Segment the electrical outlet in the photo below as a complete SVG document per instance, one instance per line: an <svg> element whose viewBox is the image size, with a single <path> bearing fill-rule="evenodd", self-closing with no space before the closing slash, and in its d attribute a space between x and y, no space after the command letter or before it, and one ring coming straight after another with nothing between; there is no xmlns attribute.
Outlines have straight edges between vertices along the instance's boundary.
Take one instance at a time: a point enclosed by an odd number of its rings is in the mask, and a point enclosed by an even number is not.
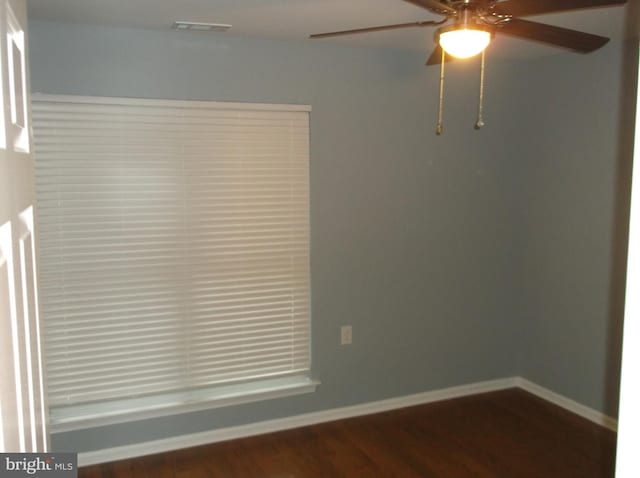
<svg viewBox="0 0 640 478"><path fill-rule="evenodd" d="M347 345L352 344L352 326L342 326L341 329L341 345Z"/></svg>

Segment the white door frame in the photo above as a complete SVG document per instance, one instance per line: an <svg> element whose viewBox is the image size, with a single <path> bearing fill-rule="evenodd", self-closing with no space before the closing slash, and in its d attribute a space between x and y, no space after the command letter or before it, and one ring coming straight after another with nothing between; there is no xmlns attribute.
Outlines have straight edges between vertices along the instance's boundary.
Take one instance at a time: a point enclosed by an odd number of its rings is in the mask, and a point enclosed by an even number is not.
<svg viewBox="0 0 640 478"><path fill-rule="evenodd" d="M47 413L45 394L38 300L37 273L37 239L34 227L35 184L33 158L31 152L29 79L26 26L27 25L26 0L0 0L0 87L1 91L0 138L0 364L0 452L43 452L48 450Z"/></svg>

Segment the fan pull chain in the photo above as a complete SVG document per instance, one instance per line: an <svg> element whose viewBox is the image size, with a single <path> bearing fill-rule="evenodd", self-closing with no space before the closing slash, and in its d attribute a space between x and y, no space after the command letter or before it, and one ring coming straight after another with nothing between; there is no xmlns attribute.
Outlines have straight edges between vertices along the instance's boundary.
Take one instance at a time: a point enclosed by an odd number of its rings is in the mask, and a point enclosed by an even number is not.
<svg viewBox="0 0 640 478"><path fill-rule="evenodd" d="M484 126L483 115L484 88L485 68L485 51L483 50L481 54L481 63L480 86L479 101L478 110L478 114L477 121L474 127L476 130L481 128Z"/></svg>
<svg viewBox="0 0 640 478"><path fill-rule="evenodd" d="M444 84L444 80L445 58L445 51L441 48L442 52L441 61L440 84L439 95L439 100L438 121L436 131L436 135L441 135L443 130L443 106Z"/></svg>

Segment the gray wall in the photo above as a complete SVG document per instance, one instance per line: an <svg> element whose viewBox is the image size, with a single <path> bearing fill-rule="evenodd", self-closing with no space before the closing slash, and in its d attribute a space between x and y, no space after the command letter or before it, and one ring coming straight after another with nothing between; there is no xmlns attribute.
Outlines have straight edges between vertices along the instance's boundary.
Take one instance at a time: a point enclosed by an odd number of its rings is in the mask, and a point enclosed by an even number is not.
<svg viewBox="0 0 640 478"><path fill-rule="evenodd" d="M621 332L628 215L628 185L632 140L635 73L633 59L623 63L623 48L609 46L590 55L564 55L530 62L518 82L528 86L516 105L523 119L523 127L517 138L521 153L516 160L518 166L521 213L517 221L520 248L518 281L521 328L519 361L521 376L611 416L617 416ZM636 43L626 46L637 57Z"/></svg>
<svg viewBox="0 0 640 478"><path fill-rule="evenodd" d="M614 45L599 54L597 62L578 62L576 71L562 62L569 56L539 61L530 77L530 63L491 62L489 70L485 130L473 131L477 94L477 63L460 63L449 68L445 102L445 135L435 137L438 70L424 68L424 57L413 53L348 48L308 42L292 43L169 32L140 31L31 22L30 26L32 91L48 93L163 98L298 103L312 104L311 146L313 374L323 382L315 394L53 436L53 448L60 450L91 450L348 405L473 382L521 374L603 411L603 361L607 355L605 298L601 295L612 275L599 276L610 260L612 172L615 161L616 129L608 120L616 117L615 93L608 92L619 84L618 71L602 72L602 65L619 66ZM544 83L558 77L557 66L566 77L560 83L566 95L586 76L605 87L582 90L582 97L567 104L547 100L542 84L530 89L532 77ZM354 326L354 345L339 347L339 327L344 323ZM558 109L553 125L561 129L578 121L567 137L546 127ZM593 128L585 117L600 117L604 109L603 127ZM553 335L547 330L558 320L564 325ZM577 340L574 335L577 321L584 321ZM546 293L554 279L562 284ZM570 109L581 106L579 119ZM556 174L566 175L569 188ZM553 246L560 235L563 248ZM577 301L576 293L592 302ZM588 170L580 163L585 154Z"/></svg>

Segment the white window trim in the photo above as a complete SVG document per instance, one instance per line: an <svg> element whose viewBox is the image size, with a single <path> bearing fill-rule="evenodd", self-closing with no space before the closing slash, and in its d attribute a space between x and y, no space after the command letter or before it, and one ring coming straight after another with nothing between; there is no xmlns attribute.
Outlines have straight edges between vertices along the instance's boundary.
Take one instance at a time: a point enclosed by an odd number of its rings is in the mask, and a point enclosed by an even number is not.
<svg viewBox="0 0 640 478"><path fill-rule="evenodd" d="M100 403L100 409L90 404L51 409L49 430L53 433L60 433L128 422L175 415L286 397L315 392L320 382L305 375L240 384L221 386L194 391L170 393L141 398L116 400L110 403L107 411L104 403Z"/></svg>

